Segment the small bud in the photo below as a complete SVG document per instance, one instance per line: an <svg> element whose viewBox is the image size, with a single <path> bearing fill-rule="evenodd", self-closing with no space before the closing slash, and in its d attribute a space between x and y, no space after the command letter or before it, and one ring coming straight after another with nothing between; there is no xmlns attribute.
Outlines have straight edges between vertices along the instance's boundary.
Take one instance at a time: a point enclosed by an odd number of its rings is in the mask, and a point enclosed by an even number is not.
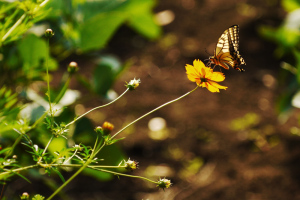
<svg viewBox="0 0 300 200"><path fill-rule="evenodd" d="M103 128L100 126L98 126L94 129L96 133L104 134L103 133Z"/></svg>
<svg viewBox="0 0 300 200"><path fill-rule="evenodd" d="M79 151L81 151L83 149L80 145L76 144L72 147Z"/></svg>
<svg viewBox="0 0 300 200"><path fill-rule="evenodd" d="M103 127L99 126L95 128L95 132L96 132L104 136L108 135L113 129L114 127L114 125L108 122L104 122L102 126Z"/></svg>
<svg viewBox="0 0 300 200"><path fill-rule="evenodd" d="M12 157L13 159L17 159L17 155L13 155Z"/></svg>
<svg viewBox="0 0 300 200"><path fill-rule="evenodd" d="M48 29L45 31L45 36L48 38L52 38L50 37L54 36L54 31L53 33L52 29Z"/></svg>
<svg viewBox="0 0 300 200"><path fill-rule="evenodd" d="M23 200L25 200L29 199L29 194L26 192L24 192L20 198Z"/></svg>
<svg viewBox="0 0 300 200"><path fill-rule="evenodd" d="M78 64L75 62L73 61L69 63L68 68L68 72L71 74L73 74L79 70Z"/></svg>
<svg viewBox="0 0 300 200"><path fill-rule="evenodd" d="M128 161L125 162L125 169L130 170L136 170L134 169L138 168L138 162L130 160L129 158Z"/></svg>
<svg viewBox="0 0 300 200"><path fill-rule="evenodd" d="M135 78L132 80L128 83L127 82L125 86L130 90L134 90L138 87L141 82L140 79L138 79L136 80Z"/></svg>
<svg viewBox="0 0 300 200"><path fill-rule="evenodd" d="M163 189L164 191L165 188L169 188L171 185L172 184L170 180L163 178L165 179L160 179L157 183L157 185L158 187Z"/></svg>
<svg viewBox="0 0 300 200"><path fill-rule="evenodd" d="M104 135L108 135L114 128L114 125L108 122L104 122L102 126L103 132Z"/></svg>

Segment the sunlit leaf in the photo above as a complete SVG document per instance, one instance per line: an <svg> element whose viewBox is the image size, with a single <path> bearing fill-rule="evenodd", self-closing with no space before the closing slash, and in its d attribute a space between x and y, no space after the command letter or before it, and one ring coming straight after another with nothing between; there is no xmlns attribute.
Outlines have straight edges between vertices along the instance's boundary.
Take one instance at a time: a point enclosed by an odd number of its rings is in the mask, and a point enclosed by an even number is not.
<svg viewBox="0 0 300 200"><path fill-rule="evenodd" d="M86 21L81 28L80 32L81 38L81 40L79 46L83 51L87 51L89 50L101 48L105 46L108 41L113 35L114 33L121 24L125 21L126 17L127 16L123 14L118 12L113 12L109 13L103 13L99 14L92 18Z"/></svg>

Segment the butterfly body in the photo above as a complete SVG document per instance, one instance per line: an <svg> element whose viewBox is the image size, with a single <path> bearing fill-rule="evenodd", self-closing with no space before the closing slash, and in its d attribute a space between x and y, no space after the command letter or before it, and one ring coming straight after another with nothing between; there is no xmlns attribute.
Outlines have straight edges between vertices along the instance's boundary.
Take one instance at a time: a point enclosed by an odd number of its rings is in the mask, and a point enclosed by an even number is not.
<svg viewBox="0 0 300 200"><path fill-rule="evenodd" d="M228 70L231 67L239 71L244 71L240 66L240 65L244 65L246 64L244 60L240 54L239 53L239 39L238 32L239 34L239 29L238 25L233 25L224 31L220 38L219 38L218 42L214 51L214 56L209 56L210 64L213 64L218 65Z"/></svg>

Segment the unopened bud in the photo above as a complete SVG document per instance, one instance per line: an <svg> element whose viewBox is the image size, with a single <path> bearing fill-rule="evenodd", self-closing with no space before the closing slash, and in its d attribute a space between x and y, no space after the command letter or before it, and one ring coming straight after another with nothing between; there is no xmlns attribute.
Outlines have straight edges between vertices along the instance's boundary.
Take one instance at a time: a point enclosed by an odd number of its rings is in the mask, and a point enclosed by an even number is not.
<svg viewBox="0 0 300 200"><path fill-rule="evenodd" d="M52 38L50 37L54 36L54 31L53 33L52 29L48 29L45 31L45 36L48 38Z"/></svg>
<svg viewBox="0 0 300 200"><path fill-rule="evenodd" d="M114 125L108 122L104 122L102 126L103 132L104 135L108 135L114 128Z"/></svg>
<svg viewBox="0 0 300 200"><path fill-rule="evenodd" d="M68 72L71 74L73 74L79 70L78 64L75 62L73 61L69 63L68 68Z"/></svg>
<svg viewBox="0 0 300 200"><path fill-rule="evenodd" d="M26 192L24 192L21 197L22 200L26 200L29 199L29 194Z"/></svg>

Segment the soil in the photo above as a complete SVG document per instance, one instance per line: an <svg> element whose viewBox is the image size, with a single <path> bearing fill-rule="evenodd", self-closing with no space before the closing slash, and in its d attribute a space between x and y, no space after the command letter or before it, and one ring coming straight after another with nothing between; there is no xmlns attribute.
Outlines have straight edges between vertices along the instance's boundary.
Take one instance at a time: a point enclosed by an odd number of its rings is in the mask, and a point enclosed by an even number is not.
<svg viewBox="0 0 300 200"><path fill-rule="evenodd" d="M139 179L120 177L107 182L100 182L94 179L82 176L75 180L65 191L71 199L91 199L112 200L116 199L137 200L189 200L193 199L210 200L228 200L239 199L255 200L270 199L275 200L300 199L300 137L290 134L290 128L298 125L296 112L285 122L279 121L275 106L280 91L277 80L280 71L280 63L274 56L275 45L267 42L259 35L258 30L262 25L279 26L286 14L280 6L280 2L275 0L263 1L259 0L243 1L229 0L201 1L191 0L161 0L155 8L155 12L170 10L175 16L174 21L163 27L164 34L158 41L149 41L125 26L121 27L109 44L105 52L119 56L122 61L133 59L133 65L120 76L113 89L120 95L124 90L124 82L136 77L141 79L141 84L135 91L128 94L117 104L105 110L106 120L113 121L117 130L129 122L149 111L192 90L196 85L187 79L184 66L191 63L196 59L206 59L212 54L218 38L224 30L234 24L240 24L240 52L246 62L244 74L233 69L221 71L227 76L221 84L229 87L219 93L211 93L205 88L200 88L186 97L153 113L140 121L122 135L127 138L118 144L128 157L139 162L139 169L129 173L135 175L142 175L154 180L166 177L172 181L172 186L164 191L159 189L154 185ZM148 127L149 120L156 117L164 118L167 127L161 132L151 132Z"/></svg>

